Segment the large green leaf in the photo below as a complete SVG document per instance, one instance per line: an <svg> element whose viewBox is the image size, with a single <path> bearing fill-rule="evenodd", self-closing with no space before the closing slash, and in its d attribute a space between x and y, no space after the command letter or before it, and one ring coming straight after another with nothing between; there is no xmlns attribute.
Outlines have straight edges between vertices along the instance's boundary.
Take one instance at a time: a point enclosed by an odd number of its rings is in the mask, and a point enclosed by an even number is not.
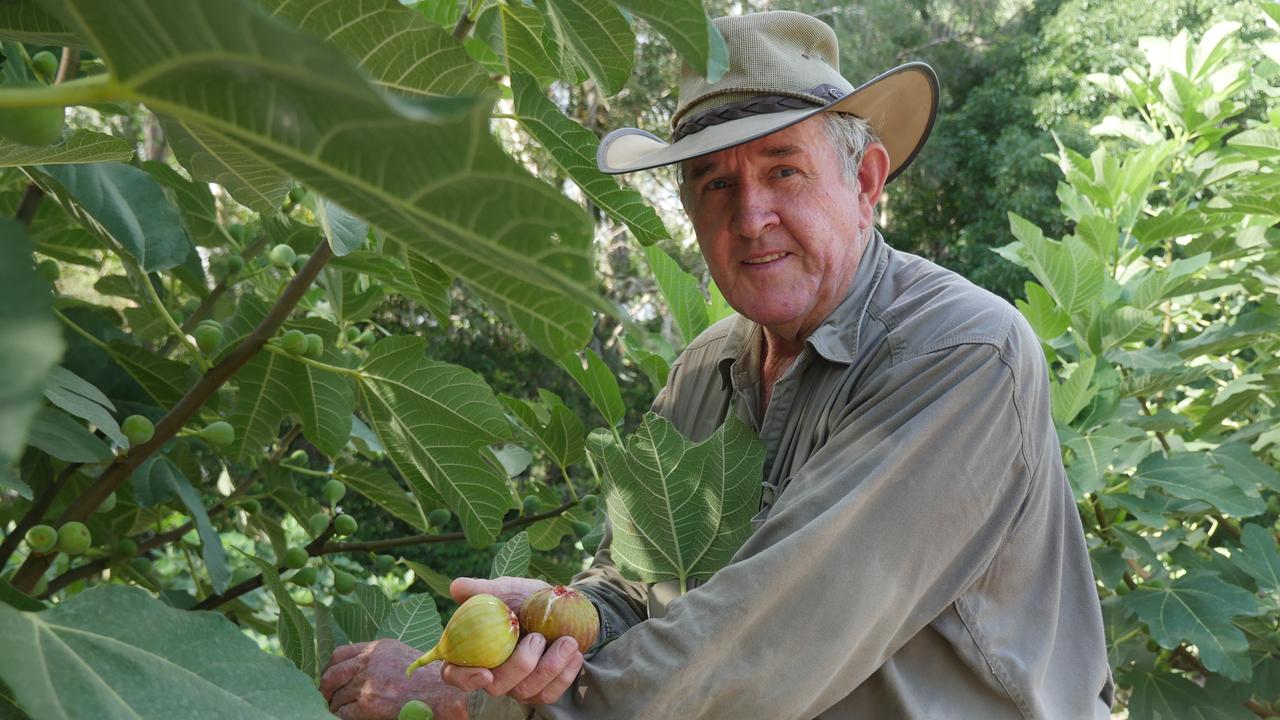
<svg viewBox="0 0 1280 720"><path fill-rule="evenodd" d="M600 139L573 120L565 116L543 93L534 79L523 72L513 72L510 79L515 103L515 112L522 126L550 153L552 158L574 181L593 202L616 220L625 224L640 244L649 245L670 235L655 210L633 189L620 185L617 179L605 175L597 169L595 158Z"/></svg>
<svg viewBox="0 0 1280 720"><path fill-rule="evenodd" d="M238 392L236 405L229 420L236 430L235 449L238 456L244 458L258 456L279 433L280 422L288 415L294 415L301 421L306 437L327 455L337 456L349 441L355 404L355 394L348 377L272 352L262 352L251 359L237 374ZM321 361L340 367L343 360L329 338Z"/></svg>
<svg viewBox="0 0 1280 720"><path fill-rule="evenodd" d="M1235 564L1257 580L1261 586L1275 592L1280 592L1280 555L1274 535L1263 527L1255 524L1246 524L1242 532L1243 548L1231 558Z"/></svg>
<svg viewBox="0 0 1280 720"><path fill-rule="evenodd" d="M109 162L78 165L58 165L43 167L44 172L59 185L54 194L65 207L70 203L93 220L88 224L91 231L100 227L102 239L132 257L145 272L170 269L182 263L192 250L177 210L168 202L156 181L144 171L126 164Z"/></svg>
<svg viewBox="0 0 1280 720"><path fill-rule="evenodd" d="M408 95L436 95L447 96L480 94L493 85L483 68L473 61L461 44L442 28L429 22L422 14L394 0L329 0L323 3L302 3L291 0L259 0L269 12L321 38L327 43L342 50L364 71L384 88Z"/></svg>
<svg viewBox="0 0 1280 720"><path fill-rule="evenodd" d="M39 409L47 377L62 356L65 346L60 325L52 313L52 296L49 284L37 276L33 268L32 243L19 223L0 218L0 334L5 340L0 346L0 377L4 378L3 390L0 394L0 488L15 490L24 497L31 498L31 489L13 474L9 466L18 459L27 440L30 425Z"/></svg>
<svg viewBox="0 0 1280 720"><path fill-rule="evenodd" d="M99 389L63 367L58 367L53 369L48 382L44 389L44 395L52 404L73 415L87 421L122 448L129 445L112 413L116 410L115 406Z"/></svg>
<svg viewBox="0 0 1280 720"><path fill-rule="evenodd" d="M697 69L711 82L717 82L728 68L728 51L723 39L706 15L699 0L612 0L617 4L645 19L662 33L690 66Z"/></svg>
<svg viewBox="0 0 1280 720"><path fill-rule="evenodd" d="M626 575L649 583L677 579L683 591L690 578L705 579L727 564L751 532L750 519L758 510L765 450L750 429L732 415L711 437L700 443L690 443L667 421L650 412L624 446L612 435L598 430L589 438L589 448L604 469L606 505L613 530L612 554L619 567Z"/></svg>
<svg viewBox="0 0 1280 720"><path fill-rule="evenodd" d="M398 602L390 614L383 622L375 637L396 639L414 648L425 651L435 646L443 632L442 623L434 602L430 595L422 594L408 597Z"/></svg>
<svg viewBox="0 0 1280 720"><path fill-rule="evenodd" d="M424 340L412 336L383 339L371 349L358 380L364 407L380 440L399 471L425 502L438 495L458 514L469 542L479 547L491 544L512 501L505 474L492 465L482 452L486 445L508 439L511 430L490 387L476 374L461 367L426 359Z"/></svg>
<svg viewBox="0 0 1280 720"><path fill-rule="evenodd" d="M1241 705L1225 706L1218 702L1202 687L1180 675L1167 672L1152 671L1132 679L1132 693L1128 704L1130 720L1252 720L1256 717Z"/></svg>
<svg viewBox="0 0 1280 720"><path fill-rule="evenodd" d="M588 348L581 353L567 356L560 360L561 367L565 369L583 389L610 426L616 426L623 418L625 411L618 383L611 369L594 350Z"/></svg>
<svg viewBox="0 0 1280 720"><path fill-rule="evenodd" d="M44 0L75 30L93 34L95 51L104 58L121 99L134 99L184 126L210 160L262 194L274 191L277 176L292 176L466 280L496 311L519 326L539 349L556 358L586 342L591 326L590 308L603 303L587 289L591 278L589 219L578 206L510 160L489 135L487 107L453 101L398 101L378 90L334 48L266 16L245 0L229 0L212 5L198 0L174 0L161 4L132 0L104 4L89 0ZM136 17L149 17L149 33L137 33ZM266 169L275 172L260 183L253 174ZM199 180L208 175L188 166Z"/></svg>
<svg viewBox="0 0 1280 720"><path fill-rule="evenodd" d="M188 385L187 374L189 366L163 357L145 348L139 346L117 341L108 344L107 349L113 360L123 369L162 407L171 407L182 398Z"/></svg>
<svg viewBox="0 0 1280 720"><path fill-rule="evenodd" d="M159 476L167 485L170 491L179 498L187 510L196 526L201 543L201 555L215 591L221 593L227 589L231 576L226 553L220 534L212 524L200 495L191 484L187 478L168 457L160 457L150 473L153 479Z"/></svg>
<svg viewBox="0 0 1280 720"><path fill-rule="evenodd" d="M400 259L364 251L358 251L334 260L333 265L340 268L348 268L364 272L384 283L393 291L424 305L435 317L439 323L444 324L448 321L450 306L449 289L453 279L428 260L416 253L408 252Z"/></svg>
<svg viewBox="0 0 1280 720"><path fill-rule="evenodd" d="M567 407L559 397L549 391L540 389L541 406L536 406L529 402L507 396L500 398L531 434L539 445L559 468L566 468L584 459L585 449L584 429L580 419Z"/></svg>
<svg viewBox="0 0 1280 720"><path fill-rule="evenodd" d="M1070 317L1060 308L1049 294L1037 283L1026 281L1025 286L1027 300L1016 299L1015 304L1041 340L1048 341L1058 337L1067 330L1070 324Z"/></svg>
<svg viewBox="0 0 1280 720"><path fill-rule="evenodd" d="M420 531L426 531L427 524L421 511L410 492L406 490L387 472L362 462L343 463L334 469L334 477L378 505L391 514Z"/></svg>
<svg viewBox="0 0 1280 720"><path fill-rule="evenodd" d="M357 582L352 599L336 602L332 609L334 619L347 636L351 642L367 642L377 638L380 629L391 612L391 601L379 587L362 582Z"/></svg>
<svg viewBox="0 0 1280 720"><path fill-rule="evenodd" d="M109 447L68 414L54 407L47 406L40 409L30 426L29 444L60 460L67 462L93 463L112 458L112 453Z"/></svg>
<svg viewBox="0 0 1280 720"><path fill-rule="evenodd" d="M321 669L318 661L315 634L313 627L294 602L289 592L272 564L256 556L247 556L260 570L264 584L274 596L279 608L277 631L283 653L301 671L312 677L316 677Z"/></svg>
<svg viewBox="0 0 1280 720"><path fill-rule="evenodd" d="M1247 680L1251 666L1245 654L1248 644L1244 634L1230 622L1234 617L1256 615L1263 612L1253 595L1240 587L1227 583L1214 574L1195 572L1182 577L1162 588L1152 588L1144 585L1124 597L1123 604L1137 615L1150 629L1153 637L1163 647L1171 649L1185 641L1195 645L1205 666L1234 680Z"/></svg>
<svg viewBox="0 0 1280 720"><path fill-rule="evenodd" d="M259 213L272 213L284 203L289 189L289 179L286 174L239 144L236 140L217 133L194 120L182 121L161 117L161 124L170 147L179 161L196 181L217 183L227 190L235 200Z"/></svg>
<svg viewBox="0 0 1280 720"><path fill-rule="evenodd" d="M38 613L20 612L0 603L0 636L5 637L5 651L0 654L0 677L14 690L22 707L38 720L68 720L79 718L118 720L237 717L253 720L322 720L332 717L310 679L279 658L262 652L257 644L219 614L176 610L158 601L142 590L105 584L76 595L52 609Z"/></svg>
<svg viewBox="0 0 1280 720"><path fill-rule="evenodd" d="M520 1L500 3L498 7L504 54L508 69L513 81L516 74L523 73L540 80L557 78L559 50L553 32L549 32L542 14L535 6Z"/></svg>
<svg viewBox="0 0 1280 720"><path fill-rule="evenodd" d="M1131 487L1140 494L1148 486L1156 486L1176 497L1209 502L1223 512L1238 517L1249 517L1266 511L1266 502L1256 494L1248 494L1213 465L1208 455L1202 452L1182 452L1167 456L1157 451L1142 461L1131 479Z"/></svg>
<svg viewBox="0 0 1280 720"><path fill-rule="evenodd" d="M617 8L604 0L546 0L546 7L549 11L552 25L560 39L563 52L572 51L575 61L586 69L605 95L611 95L620 91L631 75L635 52L635 37L626 19Z"/></svg>
<svg viewBox="0 0 1280 720"><path fill-rule="evenodd" d="M504 543L496 554L491 567L490 575L491 579L507 576L524 577L527 573L531 552L529 537L527 531L522 531Z"/></svg>
<svg viewBox="0 0 1280 720"><path fill-rule="evenodd" d="M114 161L126 162L133 156L133 149L126 140L84 129L76 129L58 144L38 147L23 145L0 137L0 167L10 167L24 165L44 165L104 162ZM0 13L5 5L0 2Z"/></svg>
<svg viewBox="0 0 1280 720"><path fill-rule="evenodd" d="M213 247L225 244L229 237L219 222L215 201L207 183L194 182L183 177L175 170L164 163L149 161L142 164L144 169L173 194L184 221L184 226L192 242L202 246ZM198 254L192 253L196 262L200 262Z"/></svg>
<svg viewBox="0 0 1280 720"><path fill-rule="evenodd" d="M660 248L654 246L645 248L645 255L650 268L675 319L685 345L690 344L708 325L707 302L698 285L697 279L685 271L668 255Z"/></svg>
<svg viewBox="0 0 1280 720"><path fill-rule="evenodd" d="M1102 292L1105 270L1102 260L1083 240L1070 235L1060 243L1047 239L1034 224L1011 212L1009 216L1012 231L1021 243L1021 253L1029 268L1062 309L1074 318L1082 315Z"/></svg>
<svg viewBox="0 0 1280 720"><path fill-rule="evenodd" d="M1258 459L1248 445L1242 442L1230 442L1204 452L1208 460L1245 490L1255 489L1260 485L1280 494L1280 471Z"/></svg>
<svg viewBox="0 0 1280 720"><path fill-rule="evenodd" d="M37 45L72 46L79 45L81 41L68 28L55 17L39 6L37 0L6 0L0 3L0 39L8 39Z"/></svg>

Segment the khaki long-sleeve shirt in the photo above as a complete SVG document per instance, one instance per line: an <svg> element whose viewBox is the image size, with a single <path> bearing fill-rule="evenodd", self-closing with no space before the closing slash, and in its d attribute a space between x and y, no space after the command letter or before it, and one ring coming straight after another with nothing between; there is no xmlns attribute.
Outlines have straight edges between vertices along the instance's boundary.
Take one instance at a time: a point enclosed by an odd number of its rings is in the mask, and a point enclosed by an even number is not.
<svg viewBox="0 0 1280 720"><path fill-rule="evenodd" d="M877 234L865 250L848 297L807 340L807 347L773 388L766 415L759 416L761 328L738 315L706 330L678 359L654 408L694 441L710 436L731 410L757 431L767 450L763 498L755 530L728 566L681 598L666 582L649 588L621 578L603 546L593 567L576 581L600 607L604 646L590 656L575 687L553 705L535 708L545 718L673 719L810 718L875 720L1036 718L1074 720L1109 717L1112 689L1098 600L1077 511L1065 475L1052 422L1045 360L1032 330L1009 304L924 259L891 249ZM477 695L473 718L500 716L499 702Z"/></svg>

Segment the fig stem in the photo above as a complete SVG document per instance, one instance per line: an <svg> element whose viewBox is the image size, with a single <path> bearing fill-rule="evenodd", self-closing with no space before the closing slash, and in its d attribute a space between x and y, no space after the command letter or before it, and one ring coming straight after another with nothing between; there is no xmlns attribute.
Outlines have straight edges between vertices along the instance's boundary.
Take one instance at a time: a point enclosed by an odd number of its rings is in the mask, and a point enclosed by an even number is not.
<svg viewBox="0 0 1280 720"><path fill-rule="evenodd" d="M108 74L90 76L50 86L19 87L8 87L0 92L0 108L15 108L20 109L90 104L95 102L117 100L121 98L123 87Z"/></svg>
<svg viewBox="0 0 1280 720"><path fill-rule="evenodd" d="M405 673L407 678L412 676L413 672L419 668L427 665L434 661L443 659L443 655L438 644L436 646L409 665Z"/></svg>

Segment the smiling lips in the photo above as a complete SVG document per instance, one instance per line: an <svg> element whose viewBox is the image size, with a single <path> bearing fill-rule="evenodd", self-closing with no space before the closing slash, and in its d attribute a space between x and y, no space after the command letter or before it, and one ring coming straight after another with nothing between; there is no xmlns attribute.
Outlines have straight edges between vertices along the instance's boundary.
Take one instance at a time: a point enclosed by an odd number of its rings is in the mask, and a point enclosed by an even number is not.
<svg viewBox="0 0 1280 720"><path fill-rule="evenodd" d="M778 252L767 255L746 259L742 262L749 265L760 265L772 262L783 258L790 254L786 252Z"/></svg>

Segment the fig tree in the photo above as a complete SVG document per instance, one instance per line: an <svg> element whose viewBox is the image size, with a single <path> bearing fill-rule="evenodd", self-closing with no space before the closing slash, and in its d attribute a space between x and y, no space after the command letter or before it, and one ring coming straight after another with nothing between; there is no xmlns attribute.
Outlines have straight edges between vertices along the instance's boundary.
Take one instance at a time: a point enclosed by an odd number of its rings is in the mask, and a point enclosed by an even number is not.
<svg viewBox="0 0 1280 720"><path fill-rule="evenodd" d="M210 353L216 351L222 343L224 334L221 324L214 321L203 321L194 329L193 334L197 345L203 352Z"/></svg>
<svg viewBox="0 0 1280 720"><path fill-rule="evenodd" d="M219 420L211 423L206 426L200 431L199 436L210 443L217 446L226 446L234 442L235 436L234 428L228 422Z"/></svg>
<svg viewBox="0 0 1280 720"><path fill-rule="evenodd" d="M46 259L37 264L36 271L38 275L50 283L57 281L60 277L60 268L57 262L50 259Z"/></svg>
<svg viewBox="0 0 1280 720"><path fill-rule="evenodd" d="M31 59L31 65L35 72L47 81L51 82L56 76L59 66L59 60L53 53L47 50L41 50L33 55Z"/></svg>
<svg viewBox="0 0 1280 720"><path fill-rule="evenodd" d="M70 521L61 526L58 531L57 549L68 555L81 555L92 545L92 537L90 531L84 523L77 521Z"/></svg>
<svg viewBox="0 0 1280 720"><path fill-rule="evenodd" d="M346 514L340 514L334 520L335 534L342 536L350 536L355 534L358 527L357 522L354 517Z"/></svg>
<svg viewBox="0 0 1280 720"><path fill-rule="evenodd" d="M43 555L53 550L59 539L58 532L53 527L43 524L32 526L26 533L25 539L30 550L37 555Z"/></svg>
<svg viewBox="0 0 1280 720"><path fill-rule="evenodd" d="M430 707L419 700L411 700L403 705L397 717L397 720L433 720L433 713Z"/></svg>
<svg viewBox="0 0 1280 720"><path fill-rule="evenodd" d="M65 113L65 108L59 105L50 107L22 108L0 108L0 136L21 144L33 146L46 146L57 142L61 136Z"/></svg>
<svg viewBox="0 0 1280 720"><path fill-rule="evenodd" d="M330 505L335 505L345 496L347 489L345 485L340 481L335 479L331 479L325 483L323 490L323 494L325 498Z"/></svg>
<svg viewBox="0 0 1280 720"><path fill-rule="evenodd" d="M296 252L289 245L281 243L274 246L269 253L269 260L272 265L279 269L286 270L291 269L296 258Z"/></svg>
<svg viewBox="0 0 1280 720"><path fill-rule="evenodd" d="M598 499L596 495L592 494L586 494L579 500L583 509L588 512L594 512L598 506Z"/></svg>
<svg viewBox="0 0 1280 720"><path fill-rule="evenodd" d="M357 579L351 574L341 570L335 570L334 575L334 588L337 593L343 595L347 595L354 592L357 583Z"/></svg>
<svg viewBox="0 0 1280 720"><path fill-rule="evenodd" d="M526 515L535 515L540 509L541 503L537 497L533 495L529 495L524 498L523 503L523 513Z"/></svg>
<svg viewBox="0 0 1280 720"><path fill-rule="evenodd" d="M520 635L520 620L499 597L481 593L468 598L454 613L435 647L409 665L405 675L410 678L415 670L437 660L445 660L452 664L468 667L494 668L506 661L513 651Z"/></svg>
<svg viewBox="0 0 1280 720"><path fill-rule="evenodd" d="M262 507L258 500L252 498L241 501L240 505L241 507L246 513L255 514L261 512Z"/></svg>
<svg viewBox="0 0 1280 720"><path fill-rule="evenodd" d="M228 277L232 277L238 274L244 270L245 264L243 257L238 254L231 254L226 257L225 262L225 266L227 271Z"/></svg>
<svg viewBox="0 0 1280 720"><path fill-rule="evenodd" d="M304 548L295 546L288 549L285 554L283 560L283 564L290 569L300 569L306 566L310 556Z"/></svg>
<svg viewBox="0 0 1280 720"><path fill-rule="evenodd" d="M131 447L145 443L152 439L154 432L154 425L147 417L139 415L131 415L122 422L121 429Z"/></svg>
<svg viewBox="0 0 1280 720"><path fill-rule="evenodd" d="M447 524L451 517L451 512L445 508L438 508L428 513L428 521L433 527L440 528Z"/></svg>
<svg viewBox="0 0 1280 720"><path fill-rule="evenodd" d="M348 344L354 343L359 337L361 333L360 328L352 326L347 328L345 331L345 339Z"/></svg>
<svg viewBox="0 0 1280 720"><path fill-rule="evenodd" d="M280 346L288 353L296 356L305 354L307 350L307 341L305 335L302 331L295 329L291 329L284 333L280 338Z"/></svg>
<svg viewBox="0 0 1280 720"><path fill-rule="evenodd" d="M306 357L313 359L320 359L323 357L324 347L323 339L318 334L310 333L305 334L306 344L306 349L305 353Z"/></svg>

